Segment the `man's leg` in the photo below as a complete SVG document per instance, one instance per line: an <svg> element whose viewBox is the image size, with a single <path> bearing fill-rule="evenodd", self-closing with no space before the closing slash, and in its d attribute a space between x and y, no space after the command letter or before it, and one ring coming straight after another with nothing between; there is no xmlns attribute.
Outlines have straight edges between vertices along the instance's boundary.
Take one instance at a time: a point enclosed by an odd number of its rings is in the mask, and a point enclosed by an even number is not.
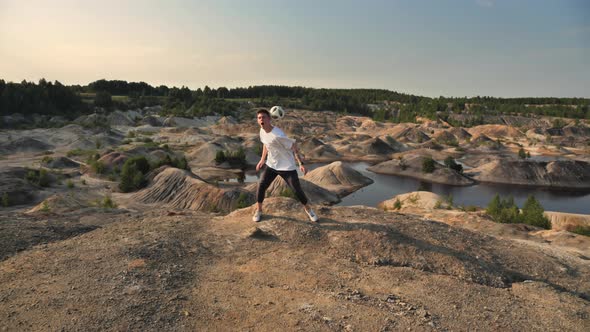
<svg viewBox="0 0 590 332"><path fill-rule="evenodd" d="M264 200L266 191L270 185L274 180L278 174L275 170L265 165L259 181L256 195L257 201L257 211L262 211L262 204Z"/></svg>
<svg viewBox="0 0 590 332"><path fill-rule="evenodd" d="M281 176L287 183L295 192L296 196L304 207L305 211L308 216L312 221L316 222L318 221L318 217L308 204L308 199L305 194L301 187L297 172L298 171L289 171L287 172L281 172Z"/></svg>

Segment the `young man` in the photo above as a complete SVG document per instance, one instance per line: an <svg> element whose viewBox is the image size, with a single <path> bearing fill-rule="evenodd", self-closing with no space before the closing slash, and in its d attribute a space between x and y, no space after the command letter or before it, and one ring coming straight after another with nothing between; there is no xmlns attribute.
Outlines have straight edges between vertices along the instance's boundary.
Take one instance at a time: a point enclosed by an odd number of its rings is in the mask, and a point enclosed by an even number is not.
<svg viewBox="0 0 590 332"><path fill-rule="evenodd" d="M311 221L318 222L318 217L308 204L308 200L301 187L297 172L296 160L302 173L305 174L306 170L302 163L295 144L295 140L288 138L282 130L272 125L269 112L266 109L262 109L257 112L257 121L260 126L260 139L263 144L263 149L261 158L256 167L256 171L263 169L258 185L257 194L257 205L255 213L252 220L259 223L262 213L262 204L265 197L265 192L276 177L280 175L295 192L296 196L303 205L306 213Z"/></svg>

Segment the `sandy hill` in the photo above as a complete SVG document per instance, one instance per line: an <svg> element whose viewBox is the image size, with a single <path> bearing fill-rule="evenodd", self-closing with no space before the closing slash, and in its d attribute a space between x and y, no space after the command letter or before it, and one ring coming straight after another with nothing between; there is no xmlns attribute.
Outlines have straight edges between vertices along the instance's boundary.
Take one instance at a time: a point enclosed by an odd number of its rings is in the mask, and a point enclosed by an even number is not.
<svg viewBox="0 0 590 332"><path fill-rule="evenodd" d="M372 183L374 181L364 176L359 172L346 165L339 161L337 161L325 166L319 167L308 173L304 177L305 179L330 191L335 193L339 196L344 196Z"/></svg>
<svg viewBox="0 0 590 332"><path fill-rule="evenodd" d="M217 187L206 182L190 172L171 167L166 167L157 174L150 185L146 188L132 195L132 201L150 204L156 203L175 208L206 211L230 211L236 208L241 195L245 195L245 202L251 204L254 200L252 196L235 188L223 188Z"/></svg>
<svg viewBox="0 0 590 332"><path fill-rule="evenodd" d="M561 160L550 162L539 162L527 160L495 160L464 172L478 181L487 182L501 183L562 188L590 188L590 163L581 161Z"/></svg>
<svg viewBox="0 0 590 332"><path fill-rule="evenodd" d="M9 330L261 330L342 330L346 331L413 330L540 330L579 331L590 328L590 280L582 277L590 274L588 261L551 249L546 245L534 246L516 241L500 239L445 224L363 207L326 207L318 209L321 219L319 225L307 221L298 203L288 198L270 198L267 203L273 212L258 225L250 221L251 209L238 210L226 216L215 217L202 212L159 210L110 215L111 223L69 239L35 247L0 262L0 315L3 327Z"/></svg>

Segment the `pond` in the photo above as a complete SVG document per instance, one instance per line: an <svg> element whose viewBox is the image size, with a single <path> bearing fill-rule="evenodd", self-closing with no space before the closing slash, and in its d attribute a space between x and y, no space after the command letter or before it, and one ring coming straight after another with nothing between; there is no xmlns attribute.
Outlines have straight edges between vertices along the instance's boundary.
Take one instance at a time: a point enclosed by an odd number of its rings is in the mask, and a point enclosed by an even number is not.
<svg viewBox="0 0 590 332"><path fill-rule="evenodd" d="M376 174L365 169L371 165L364 162L352 162L346 164L374 181L374 183L359 190L343 198L338 206L362 205L375 207L379 203L396 195L420 190L424 190L445 196L452 195L454 204L466 206L472 205L486 207L496 193L502 197L513 196L517 205L521 208L529 194L534 195L536 199L540 201L545 210L552 211L586 214L590 214L590 191L571 191L548 189L541 189L532 187L509 185L480 183L472 186L462 187L431 183L412 178L393 175ZM245 182L258 182L258 177L253 173L246 173ZM326 164L310 164L307 169L311 170Z"/></svg>

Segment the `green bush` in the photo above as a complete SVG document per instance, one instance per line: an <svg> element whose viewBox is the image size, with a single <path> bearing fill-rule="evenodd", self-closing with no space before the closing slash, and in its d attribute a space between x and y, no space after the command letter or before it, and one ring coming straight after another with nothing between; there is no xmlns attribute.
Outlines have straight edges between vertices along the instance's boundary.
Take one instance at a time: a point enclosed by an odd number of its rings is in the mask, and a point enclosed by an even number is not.
<svg viewBox="0 0 590 332"><path fill-rule="evenodd" d="M434 172L435 168L435 161L431 158L433 157L424 157L422 161L422 172L425 173L430 173Z"/></svg>
<svg viewBox="0 0 590 332"><path fill-rule="evenodd" d="M110 195L108 195L104 197L102 201L99 202L99 207L101 207L107 209L112 209L117 208L117 204L113 201Z"/></svg>
<svg viewBox="0 0 590 332"><path fill-rule="evenodd" d="M290 188L286 188L282 190L280 194L281 197L286 197L296 199L296 195L294 191Z"/></svg>
<svg viewBox="0 0 590 332"><path fill-rule="evenodd" d="M29 183L43 187L48 187L50 184L50 178L48 172L44 169L40 169L39 171L31 170L29 170L25 176L25 181L26 179Z"/></svg>
<svg viewBox="0 0 590 332"><path fill-rule="evenodd" d="M394 203L393 208L396 210L400 210L402 208L402 204L400 200L399 199L395 199L397 200Z"/></svg>
<svg viewBox="0 0 590 332"><path fill-rule="evenodd" d="M524 223L527 224L547 229L551 229L551 224L549 220L544 216L544 210L540 203L536 199L533 195L529 195L523 206L522 213Z"/></svg>
<svg viewBox="0 0 590 332"><path fill-rule="evenodd" d="M527 156L525 150L522 148L520 148L518 152L518 154L519 158L524 159L526 159Z"/></svg>
<svg viewBox="0 0 590 332"><path fill-rule="evenodd" d="M444 163L447 168L454 170L460 174L464 173L463 172L463 167L461 164L457 164L453 157L449 156L446 159L445 157Z"/></svg>
<svg viewBox="0 0 590 332"><path fill-rule="evenodd" d="M145 184L145 174L149 173L150 167L148 160L143 156L137 156L128 159L124 164L121 173L121 179L119 185L119 189L123 192L130 192L142 188Z"/></svg>
<svg viewBox="0 0 590 332"><path fill-rule="evenodd" d="M8 207L10 205L8 193L4 192L6 193L3 193L2 197L1 201L2 199L2 206L4 207Z"/></svg>
<svg viewBox="0 0 590 332"><path fill-rule="evenodd" d="M247 207L250 205L249 199L249 195L247 193L241 192L237 200L237 208L239 209Z"/></svg>
<svg viewBox="0 0 590 332"><path fill-rule="evenodd" d="M224 151L220 150L216 152L215 161L216 164L220 164L226 161L226 157Z"/></svg>
<svg viewBox="0 0 590 332"><path fill-rule="evenodd" d="M51 163L53 160L53 158L49 156L44 156L41 161L42 163L46 165L47 164Z"/></svg>
<svg viewBox="0 0 590 332"><path fill-rule="evenodd" d="M70 179L68 179L66 183L67 187L70 189L74 188L74 184L72 180Z"/></svg>

